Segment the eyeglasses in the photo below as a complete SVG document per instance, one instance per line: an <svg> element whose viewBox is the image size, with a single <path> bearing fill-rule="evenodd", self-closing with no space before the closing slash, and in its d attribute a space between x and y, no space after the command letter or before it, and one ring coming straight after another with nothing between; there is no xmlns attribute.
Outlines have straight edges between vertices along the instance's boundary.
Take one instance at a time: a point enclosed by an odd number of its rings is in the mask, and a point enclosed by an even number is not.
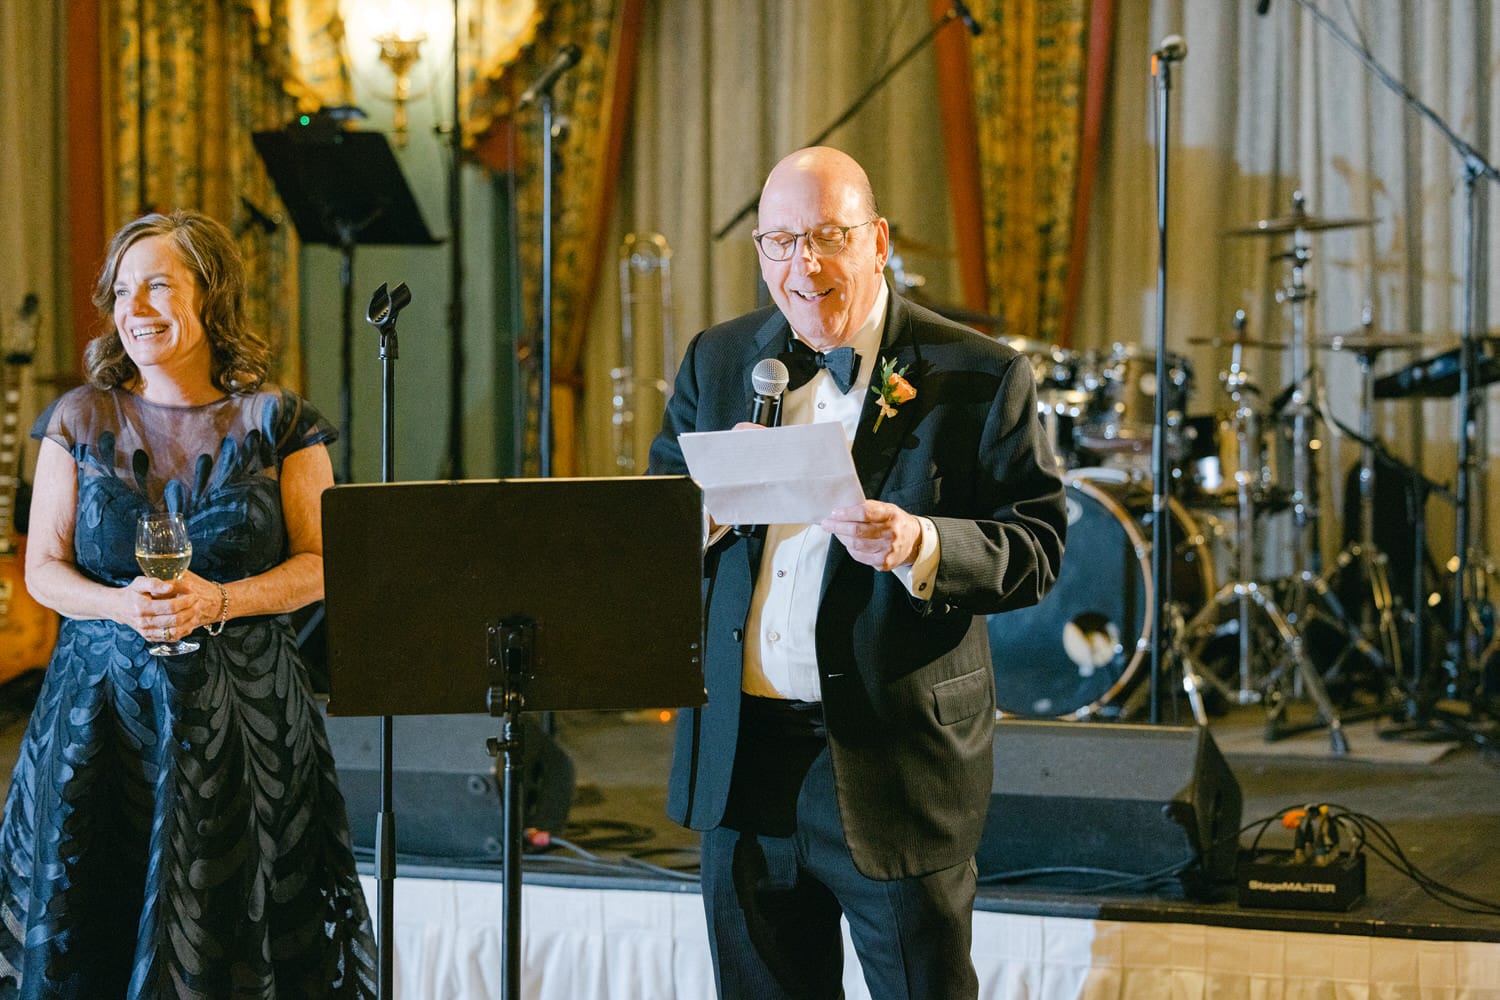
<svg viewBox="0 0 1500 1000"><path fill-rule="evenodd" d="M782 262L789 260L795 255L798 240L804 238L815 255L822 257L830 257L841 253L847 245L850 231L878 221L878 216L857 224L849 226L825 225L815 230L800 233L778 230L754 233L753 237L761 252L769 261Z"/></svg>

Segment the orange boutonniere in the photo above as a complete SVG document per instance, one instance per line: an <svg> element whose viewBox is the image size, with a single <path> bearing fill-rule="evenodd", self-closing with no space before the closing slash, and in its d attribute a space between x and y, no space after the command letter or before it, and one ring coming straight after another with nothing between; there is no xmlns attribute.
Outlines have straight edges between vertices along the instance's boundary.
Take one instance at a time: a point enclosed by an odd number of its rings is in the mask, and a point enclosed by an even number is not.
<svg viewBox="0 0 1500 1000"><path fill-rule="evenodd" d="M874 430L878 431L883 419L896 416L898 406L907 402L916 396L916 389L903 377L910 366L904 366L897 371L895 359L882 358L878 373L878 382L870 388L879 396L880 413L874 425Z"/></svg>

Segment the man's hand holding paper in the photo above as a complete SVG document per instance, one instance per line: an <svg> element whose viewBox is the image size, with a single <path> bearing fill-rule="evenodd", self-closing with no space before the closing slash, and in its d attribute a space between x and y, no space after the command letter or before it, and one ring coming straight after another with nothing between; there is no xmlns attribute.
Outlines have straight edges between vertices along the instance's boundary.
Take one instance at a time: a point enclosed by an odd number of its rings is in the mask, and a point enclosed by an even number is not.
<svg viewBox="0 0 1500 1000"><path fill-rule="evenodd" d="M715 524L782 524L819 523L835 509L860 504L864 499L842 427L838 423L828 422L769 428L755 428L755 433L739 430L684 433L678 439L691 476L701 485L708 514Z"/></svg>

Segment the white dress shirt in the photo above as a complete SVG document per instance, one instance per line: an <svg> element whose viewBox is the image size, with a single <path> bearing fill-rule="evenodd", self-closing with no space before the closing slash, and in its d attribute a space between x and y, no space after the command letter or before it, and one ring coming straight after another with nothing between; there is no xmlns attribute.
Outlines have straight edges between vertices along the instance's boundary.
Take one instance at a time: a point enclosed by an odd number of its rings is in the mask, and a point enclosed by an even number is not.
<svg viewBox="0 0 1500 1000"><path fill-rule="evenodd" d="M821 701L821 688L815 649L815 628L823 575L832 535L815 524L768 525L762 557L747 624L742 689L750 695L806 701ZM781 424L788 425L836 421L842 424L847 440L852 443L877 363L890 292L883 282L873 308L848 345L859 353L859 369L848 393L841 393L828 371L820 369L808 383L783 395ZM925 599L931 595L939 554L936 528L929 519L919 516L922 538L915 562L893 571L912 594Z"/></svg>

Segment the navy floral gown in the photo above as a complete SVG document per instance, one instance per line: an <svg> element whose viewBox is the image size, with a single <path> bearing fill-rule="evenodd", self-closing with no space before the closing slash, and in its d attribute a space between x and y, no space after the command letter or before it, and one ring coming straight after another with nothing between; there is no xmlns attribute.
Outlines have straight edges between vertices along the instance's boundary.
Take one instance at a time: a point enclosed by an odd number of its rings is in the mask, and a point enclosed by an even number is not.
<svg viewBox="0 0 1500 1000"><path fill-rule="evenodd" d="M374 945L324 727L286 616L232 619L218 637L197 630L198 653L153 658L138 632L105 620L65 620L16 764L0 832L0 997L133 998L374 997ZM198 407L156 406L126 391L81 387L62 396L40 418L32 433L66 446L79 466L75 564L91 580L121 586L139 574L134 555L134 524L149 507L184 512L193 542L191 570L211 580L229 582L267 571L289 555L279 493L279 470L287 454L335 438L336 431L308 402L269 386Z"/></svg>

